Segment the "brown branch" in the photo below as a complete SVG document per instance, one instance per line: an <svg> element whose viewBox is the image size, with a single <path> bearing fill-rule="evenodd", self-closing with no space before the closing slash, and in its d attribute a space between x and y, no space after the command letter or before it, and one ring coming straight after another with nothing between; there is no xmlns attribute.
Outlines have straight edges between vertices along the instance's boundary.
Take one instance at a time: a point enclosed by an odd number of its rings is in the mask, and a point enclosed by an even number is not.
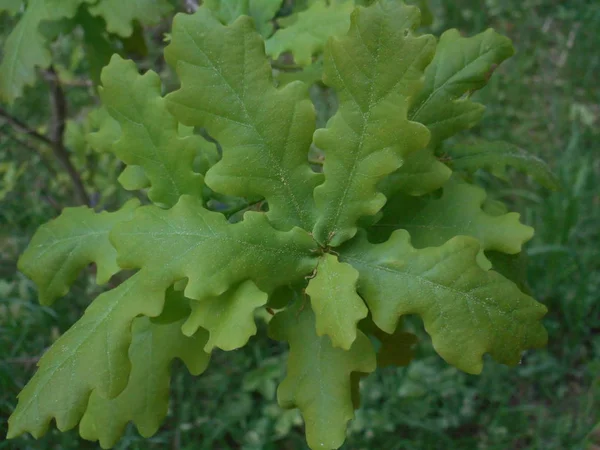
<svg viewBox="0 0 600 450"><path fill-rule="evenodd" d="M50 146L53 145L52 141L45 136L38 133L34 130L28 127L25 123L14 117L1 107L0 108L0 117L4 118L6 122L12 126L18 131L29 136L34 138Z"/></svg>
<svg viewBox="0 0 600 450"><path fill-rule="evenodd" d="M27 142L20 139L13 135L3 132L0 128L0 136L3 136L13 141L23 147L27 149L31 152L37 154L39 158L42 163L52 175L56 176L57 174L56 170L52 166L39 149L31 145Z"/></svg>
<svg viewBox="0 0 600 450"><path fill-rule="evenodd" d="M64 133L66 125L67 107L64 92L57 76L52 66L49 71L55 78L49 81L50 91L51 120L50 123L49 136L54 154L59 161L70 176L77 197L80 203L89 205L90 201L80 176L78 172L73 165L69 157L69 153L64 144Z"/></svg>
<svg viewBox="0 0 600 450"><path fill-rule="evenodd" d="M66 171L71 179L78 201L83 204L89 204L89 199L80 176L70 160L69 153L64 145L63 139L66 120L66 104L63 89L55 76L51 82L50 97L52 116L50 130L50 137L38 133L23 122L9 113L0 106L0 116L16 130L45 144L51 147L53 153Z"/></svg>

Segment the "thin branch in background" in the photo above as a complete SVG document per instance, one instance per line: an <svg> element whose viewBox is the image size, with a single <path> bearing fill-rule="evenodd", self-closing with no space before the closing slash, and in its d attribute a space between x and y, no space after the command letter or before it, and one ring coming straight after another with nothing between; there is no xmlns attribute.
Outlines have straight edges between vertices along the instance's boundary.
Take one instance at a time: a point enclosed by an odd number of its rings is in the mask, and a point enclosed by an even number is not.
<svg viewBox="0 0 600 450"><path fill-rule="evenodd" d="M61 81L62 86L77 87L92 87L93 83L90 79L77 78L72 80L66 81ZM43 71L43 77L46 81L53 82L57 81L57 74L53 71Z"/></svg>
<svg viewBox="0 0 600 450"><path fill-rule="evenodd" d="M29 136L38 140L50 146L53 145L52 141L45 136L38 133L34 130L30 128L24 123L11 115L5 110L0 106L0 116L9 124L18 131Z"/></svg>
<svg viewBox="0 0 600 450"><path fill-rule="evenodd" d="M52 114L50 129L50 137L45 136L35 131L26 124L0 107L0 117L4 119L8 124L18 131L43 143L51 147L54 154L68 174L72 181L75 193L79 202L83 204L89 204L89 199L80 176L70 160L69 153L63 143L66 120L66 103L63 90L53 69L50 69L54 74L50 82L50 98ZM27 148L32 149L29 145Z"/></svg>
<svg viewBox="0 0 600 450"><path fill-rule="evenodd" d="M49 81L50 89L50 95L51 117L49 131L49 136L54 154L70 176L77 197L80 203L89 205L90 201L80 176L78 172L73 165L69 157L69 153L64 144L64 133L66 125L67 108L65 95L57 75L52 66L48 71L54 75L54 79Z"/></svg>
<svg viewBox="0 0 600 450"><path fill-rule="evenodd" d="M52 166L49 161L45 158L41 151L27 142L22 140L11 134L3 132L0 128L0 136L3 136L8 139L27 149L31 152L37 154L41 162L52 175L56 176L57 174L56 170Z"/></svg>

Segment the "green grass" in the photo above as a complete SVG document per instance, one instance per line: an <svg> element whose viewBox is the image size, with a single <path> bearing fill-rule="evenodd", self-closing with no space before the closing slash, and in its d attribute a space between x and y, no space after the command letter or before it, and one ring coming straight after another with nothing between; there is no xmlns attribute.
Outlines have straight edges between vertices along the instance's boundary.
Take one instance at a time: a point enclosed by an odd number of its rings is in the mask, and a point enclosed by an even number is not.
<svg viewBox="0 0 600 450"><path fill-rule="evenodd" d="M495 196L522 213L523 220L536 228L536 235L527 247L529 285L536 298L548 306L550 311L544 322L551 335L547 349L527 352L519 366L511 369L488 360L481 376L466 375L447 365L434 352L418 320L408 321L420 337L415 360L409 367L384 369L364 380L362 387L362 404L343 449L424 450L434 449L547 450L600 449L600 431L591 431L600 420L600 200L598 185L600 177L600 95L596 77L600 70L600 3L593 1L525 0L440 0L432 2L437 20L434 31L453 26L470 35L491 26L512 37L518 54L498 69L487 88L476 96L488 106L486 118L472 133L483 137L511 141L545 158L556 173L563 187L557 192L547 192L517 173L506 183L480 173L480 181L488 185ZM298 413L281 411L276 405L274 391L283 374L286 348L259 336L245 350L215 354L208 371L198 379L190 376L178 363L174 372L170 415L159 433L151 439L143 440L131 426L117 449L306 449ZM33 284L15 272L14 261L35 228L54 214L53 208L25 177L2 208L0 283L0 434L6 434L5 419L14 407L17 393L33 373L35 359L77 319L97 290L89 281L90 274L83 275L71 293L50 309L38 305ZM38 442L26 437L0 444L0 449L82 449L99 447L80 439L75 431L61 433L53 429ZM19 157L4 141L0 156L6 160ZM53 194L62 201L64 194L60 191ZM43 181L52 178L48 174L38 176Z"/></svg>

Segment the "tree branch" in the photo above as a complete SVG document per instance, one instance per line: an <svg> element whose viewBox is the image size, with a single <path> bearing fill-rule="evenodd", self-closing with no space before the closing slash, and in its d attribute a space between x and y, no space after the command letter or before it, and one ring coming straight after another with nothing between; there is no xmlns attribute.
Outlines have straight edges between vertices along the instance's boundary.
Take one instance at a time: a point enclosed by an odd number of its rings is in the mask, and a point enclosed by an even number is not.
<svg viewBox="0 0 600 450"><path fill-rule="evenodd" d="M34 130L30 128L24 123L11 115L5 110L0 106L0 117L4 118L8 124L9 124L18 131L22 133L30 136L50 146L53 145L52 141L45 136L38 133Z"/></svg>
<svg viewBox="0 0 600 450"><path fill-rule="evenodd" d="M0 116L16 130L41 142L51 147L53 153L68 174L71 179L76 196L79 203L89 205L89 198L79 174L73 165L69 157L69 153L64 144L64 133L66 122L66 102L63 89L54 70L50 69L51 75L49 76L51 113L52 111L49 136L45 136L30 128L29 126L0 107Z"/></svg>
<svg viewBox="0 0 600 450"><path fill-rule="evenodd" d="M42 153L39 149L29 144L29 143L18 138L12 134L6 133L0 129L0 136L3 136L15 142L23 147L28 149L31 152L37 154L40 159L42 163L52 175L57 175L56 171Z"/></svg>

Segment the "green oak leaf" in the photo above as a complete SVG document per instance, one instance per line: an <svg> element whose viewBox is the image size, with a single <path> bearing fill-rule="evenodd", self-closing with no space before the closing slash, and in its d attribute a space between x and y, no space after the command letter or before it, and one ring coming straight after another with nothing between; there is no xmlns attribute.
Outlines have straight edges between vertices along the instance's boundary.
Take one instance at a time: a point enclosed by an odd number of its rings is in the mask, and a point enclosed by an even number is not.
<svg viewBox="0 0 600 450"><path fill-rule="evenodd" d="M123 60L119 55L114 55L110 63L102 72L102 86L100 93L104 106L110 114L120 125L121 135L119 139L112 147L117 157L127 164L137 165L142 168L151 185L147 196L158 205L173 206L183 194L202 196L203 176L192 171L192 163L203 138L198 136L179 137L178 121L166 109L165 101L161 96L161 84L159 76L151 70L140 76L136 66L132 61Z"/></svg>
<svg viewBox="0 0 600 450"><path fill-rule="evenodd" d="M118 52L117 48L111 40L105 29L105 22L100 18L91 16L86 9L80 9L76 17L76 22L80 25L83 32L83 42L85 51L85 55L89 66L89 75L95 86L99 85L101 81L101 74L103 67L108 64L113 54Z"/></svg>
<svg viewBox="0 0 600 450"><path fill-rule="evenodd" d="M95 16L100 16L105 20L107 31L123 37L128 37L132 35L134 31L133 23L136 21L143 25L153 25L158 23L162 17L166 16L173 8L168 0L136 0L132 1L112 0L101 0L89 8L90 13Z"/></svg>
<svg viewBox="0 0 600 450"><path fill-rule="evenodd" d="M209 331L209 338L204 347L204 352L210 352L216 347L226 351L234 350L244 346L248 341L250 337L256 334L257 330L254 320L254 311L267 303L268 295L257 288L252 281L248 280L217 297L191 302L192 313L182 328L183 333L189 336L194 334L201 327Z"/></svg>
<svg viewBox="0 0 600 450"><path fill-rule="evenodd" d="M437 352L449 363L466 372L476 374L481 372L483 366L482 355L488 353L499 362L510 365L519 363L523 350L546 345L547 334L540 321L547 311L545 307L520 291L514 283L495 272L483 270L476 261L480 246L476 239L465 236L456 237L439 247L416 249L411 246L409 233L405 230L394 231L387 243L369 244L364 233L340 249L341 259L353 265L360 273L358 291L365 300L378 327L390 334L396 331L399 317L409 314L419 314Z"/></svg>
<svg viewBox="0 0 600 450"><path fill-rule="evenodd" d="M278 86L282 87L295 81L301 81L310 86L321 81L322 77L323 67L322 61L319 60L301 70L289 71L279 71L276 75Z"/></svg>
<svg viewBox="0 0 600 450"><path fill-rule="evenodd" d="M390 366L394 366L398 367L407 366L413 358L413 352L412 348L417 342L417 338L414 334L403 331L401 321L397 324L396 329L391 335L377 327L370 316L359 324L360 329L366 333L373 336L379 341L380 345L377 351L377 367L382 368Z"/></svg>
<svg viewBox="0 0 600 450"><path fill-rule="evenodd" d="M325 53L324 83L336 89L339 99L339 109L328 122L327 128L316 130L314 138L315 145L325 152L324 172L326 181L315 189L315 199L320 215L313 233L317 241L335 246L353 237L357 230L356 223L361 216L375 215L386 202L384 195L377 191L377 183L386 175L400 167L406 155L425 146L430 135L424 126L406 119L411 95L420 88L423 71L433 54L435 43L433 36L414 37L413 32L419 21L418 9L403 4L385 1L366 8L358 8L352 15L352 23L347 37L330 39Z"/></svg>
<svg viewBox="0 0 600 450"><path fill-rule="evenodd" d="M527 254L525 251L515 254L507 254L502 252L492 251L488 251L484 254L490 262L494 271L499 273L517 285L521 291L529 295L532 295L532 293L527 280L527 267L528 259Z"/></svg>
<svg viewBox="0 0 600 450"><path fill-rule="evenodd" d="M514 51L510 40L489 29L484 32L469 38L462 38L457 30L449 30L442 34L432 62L426 69L424 86L415 98L408 115L409 119L419 122L427 126L431 133L431 140L429 146L414 153L406 159L405 164L382 182L381 191L388 196L400 191L409 195L422 195L440 188L449 178L452 172L444 163L438 160L434 154L434 148L443 140L463 130L470 128L480 121L485 110L484 106L463 97L485 86L495 66L511 56Z"/></svg>
<svg viewBox="0 0 600 450"><path fill-rule="evenodd" d="M128 351L131 340L131 325L136 316L158 316L162 311L165 295L165 287L159 286L143 273L138 273L114 289L102 294L88 307L83 317L55 342L39 361L38 370L18 396L19 401L15 410L9 419L8 439L29 431L36 439L45 433L52 418L55 418L58 429L64 431L75 427L85 412L92 390L106 398L114 398L124 390L127 384L130 370Z"/></svg>
<svg viewBox="0 0 600 450"><path fill-rule="evenodd" d="M51 63L51 55L48 48L48 42L40 30L40 25L45 21L58 21L65 18L73 18L80 4L93 2L95 0L31 0L28 4L24 14L4 42L2 62L0 64L0 99L12 104L15 99L21 96L25 86L34 84L36 77L36 67L47 68Z"/></svg>
<svg viewBox="0 0 600 450"><path fill-rule="evenodd" d="M269 293L279 286L300 280L314 269L317 260L315 243L308 233L297 228L287 232L277 231L270 224L264 213L246 212L244 220L235 224L228 223L224 215L203 208L199 199L189 196L182 196L179 202L168 211L154 206L139 207L131 221L116 227L111 234L111 240L119 253L118 264L124 268L141 268L150 273L166 287L181 279L189 278L185 291L186 297L197 300L204 300L219 296L235 285L248 279L253 281L261 291Z"/></svg>
<svg viewBox="0 0 600 450"><path fill-rule="evenodd" d="M270 38L265 43L267 54L276 60L284 52L291 52L296 63L302 66L307 66L312 64L312 56L322 52L328 39L332 36L338 36L347 32L350 25L350 15L354 8L353 1L336 1L328 2L324 0L319 0L312 3L308 9L297 14L293 21L289 26L281 28Z"/></svg>
<svg viewBox="0 0 600 450"><path fill-rule="evenodd" d="M379 184L379 188L387 198L398 192L408 195L419 196L427 194L436 190L443 186L450 178L452 174L452 170L445 164L439 161L429 147L426 147L408 155L405 159L404 164L397 170L382 180Z"/></svg>
<svg viewBox="0 0 600 450"><path fill-rule="evenodd" d="M480 169L488 170L494 175L503 179L507 179L506 171L507 167L512 167L532 176L538 183L549 189L555 190L560 187L557 179L544 161L532 154L512 144L502 141L488 141L481 139L472 139L444 148L445 153L450 160L450 166L456 170L472 173Z"/></svg>
<svg viewBox="0 0 600 450"><path fill-rule="evenodd" d="M313 189L322 180L322 176L313 172L308 164L307 155L315 125L315 113L305 85L301 83L292 83L279 90L273 86L272 71L264 52L263 41L253 28L251 18L241 17L229 26L223 26L206 8L201 8L193 15L177 15L174 21L171 44L165 49L165 56L169 64L176 69L181 81L181 88L166 97L171 111L183 124L205 128L220 144L223 150L222 159L207 172L205 181L210 188L219 193L245 197L264 197L269 203L268 217L277 228L287 230L297 225L310 230L314 222Z"/></svg>
<svg viewBox="0 0 600 450"><path fill-rule="evenodd" d="M139 190L147 188L151 186L151 182L146 175L144 169L140 166L134 165L130 165L125 167L121 173L118 178L119 183L123 186L124 189L131 191L135 190Z"/></svg>
<svg viewBox="0 0 600 450"><path fill-rule="evenodd" d="M427 126L431 133L430 147L434 147L443 140L473 126L481 120L485 107L462 96L480 89L485 86L495 67L514 53L510 39L500 35L491 29L472 37L465 38L454 28L443 33L439 41L434 59L425 71L425 83L410 108L409 118Z"/></svg>
<svg viewBox="0 0 600 450"><path fill-rule="evenodd" d="M273 24L271 22L281 7L283 0L205 0L202 5L209 8L213 13L222 23L227 24L233 23L239 16L246 15L253 18L257 31L265 38L271 35L273 31Z"/></svg>
<svg viewBox="0 0 600 450"><path fill-rule="evenodd" d="M408 365L413 357L412 348L417 341L416 335L402 331L399 326L396 331L390 335L381 331L375 336L381 341L381 346L377 353L377 366L382 368L390 366L395 366L399 367Z"/></svg>
<svg viewBox="0 0 600 450"><path fill-rule="evenodd" d="M433 13L431 9L429 0L416 0L412 2L410 2L415 4L419 9L421 13L421 26L431 26L434 20Z"/></svg>
<svg viewBox="0 0 600 450"><path fill-rule="evenodd" d="M109 240L109 233L116 224L131 220L135 210L139 205L139 201L132 199L116 212L105 212L97 213L87 207L65 208L59 217L41 226L34 235L28 247L19 259L18 268L36 283L38 288L40 304L49 305L67 293L81 270L91 263L95 263L97 268L96 280L98 284L104 284L121 269L116 262L117 254Z"/></svg>
<svg viewBox="0 0 600 450"><path fill-rule="evenodd" d="M383 218L373 226L371 235L378 242L384 242L395 229L405 229L410 233L413 245L417 248L433 247L441 245L453 237L461 235L472 236L482 244L478 260L483 269L490 269L491 265L483 252L488 249L511 254L520 253L523 244L533 237L534 229L519 222L520 214L513 212L500 215L487 213L482 209L487 197L485 190L477 186L453 179L444 186L442 196L438 199L408 196L401 194L392 197L383 210Z"/></svg>
<svg viewBox="0 0 600 450"><path fill-rule="evenodd" d="M119 122L112 117L104 105L98 108L91 111L88 115L89 124L92 131L86 137L88 143L94 150L100 153L113 153L113 144L121 138L121 128Z"/></svg>
<svg viewBox="0 0 600 450"><path fill-rule="evenodd" d="M92 392L87 408L81 420L79 431L82 437L88 440L99 441L102 448L111 448L116 444L122 435L128 422L133 421L142 436L149 437L155 434L167 414L168 408L171 362L176 358L181 359L193 375L200 375L207 367L211 355L202 351L209 334L201 328L191 337L184 336L180 330L183 320L179 320L168 323L156 323L145 317L141 317L134 320L132 328L132 342L128 352L131 363L131 372L127 386L118 396L112 399L103 398L96 391Z"/></svg>
<svg viewBox="0 0 600 450"><path fill-rule="evenodd" d="M208 170L217 163L220 157L216 144L205 139L197 140L198 144L198 150L193 163L193 167L195 172L205 175Z"/></svg>
<svg viewBox="0 0 600 450"><path fill-rule="evenodd" d="M310 280L305 292L310 296L312 308L316 318L316 330L317 336L327 335L331 340L333 346L349 350L357 335L357 323L368 315L368 310L360 296L356 292L356 283L358 279L358 273L351 265L339 262L337 257L332 254L326 254L320 259L315 276Z"/></svg>
<svg viewBox="0 0 600 450"><path fill-rule="evenodd" d="M351 374L356 372L367 373L373 372L376 367L376 356L370 341L362 332L358 331L356 339L348 351L333 347L328 336L317 337L315 330L315 316L308 304L303 307L297 301L296 306L288 308L274 317L269 324L269 334L274 339L288 342L290 346L286 377L278 388L278 402L284 409L299 407L305 422L308 445L313 449L336 449L342 445L346 435L346 423L354 417L353 389L352 385L357 385L358 378L351 384Z"/></svg>

